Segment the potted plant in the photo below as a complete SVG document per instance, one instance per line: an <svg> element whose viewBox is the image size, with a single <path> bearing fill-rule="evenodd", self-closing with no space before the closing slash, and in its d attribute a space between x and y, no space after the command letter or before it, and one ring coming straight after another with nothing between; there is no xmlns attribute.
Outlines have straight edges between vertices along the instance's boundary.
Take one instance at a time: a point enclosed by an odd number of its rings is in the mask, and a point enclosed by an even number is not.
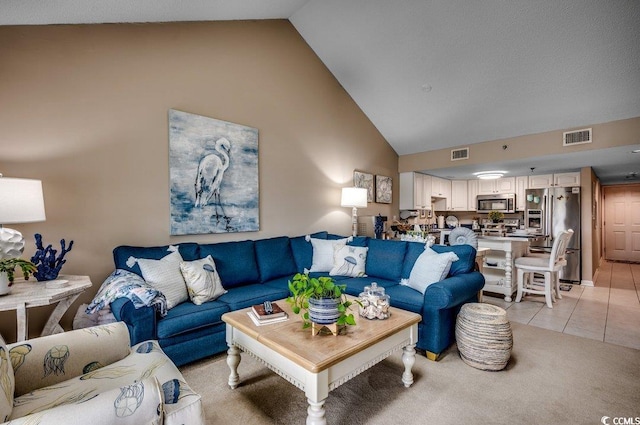
<svg viewBox="0 0 640 425"><path fill-rule="evenodd" d="M504 218L504 214L500 211L493 210L488 213L488 218L491 220L495 223L496 223L500 221Z"/></svg>
<svg viewBox="0 0 640 425"><path fill-rule="evenodd" d="M6 258L4 259L0 259L0 296L9 293L9 287L13 284L15 277L15 268L19 266L26 281L31 274L37 270L35 265L30 261L18 258Z"/></svg>
<svg viewBox="0 0 640 425"><path fill-rule="evenodd" d="M321 326L335 324L339 327L356 324L354 315L348 311L353 302L348 300L344 292L346 285L335 284L333 278L324 276L313 278L306 274L297 273L289 283L289 289L292 295L286 300L292 307L293 314L300 314L303 320L303 329L311 326L312 322Z"/></svg>

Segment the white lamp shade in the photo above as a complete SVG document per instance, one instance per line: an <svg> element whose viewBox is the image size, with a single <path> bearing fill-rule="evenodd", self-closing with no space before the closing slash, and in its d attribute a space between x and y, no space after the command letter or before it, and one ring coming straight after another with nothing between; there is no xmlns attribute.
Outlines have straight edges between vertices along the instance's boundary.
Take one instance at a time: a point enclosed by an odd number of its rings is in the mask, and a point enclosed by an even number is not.
<svg viewBox="0 0 640 425"><path fill-rule="evenodd" d="M46 220L42 186L41 180L0 177L0 224L25 223L42 221Z"/></svg>
<svg viewBox="0 0 640 425"><path fill-rule="evenodd" d="M348 187L348 188L342 188L341 207L346 207L367 208L367 189L365 188Z"/></svg>

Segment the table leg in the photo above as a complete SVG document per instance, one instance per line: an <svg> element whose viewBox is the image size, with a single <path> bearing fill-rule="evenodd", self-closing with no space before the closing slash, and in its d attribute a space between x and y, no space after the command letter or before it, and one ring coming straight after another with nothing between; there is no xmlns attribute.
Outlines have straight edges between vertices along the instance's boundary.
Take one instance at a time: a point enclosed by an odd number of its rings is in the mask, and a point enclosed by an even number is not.
<svg viewBox="0 0 640 425"><path fill-rule="evenodd" d="M407 388L411 386L414 381L413 376L411 369L415 362L415 344L409 344L403 348L402 360L405 367L404 372L402 376L402 381Z"/></svg>
<svg viewBox="0 0 640 425"><path fill-rule="evenodd" d="M25 341L27 337L28 328L28 324L26 311L26 307L25 303L20 303L22 304L17 305L16 311L17 321L17 342Z"/></svg>
<svg viewBox="0 0 640 425"><path fill-rule="evenodd" d="M237 388L239 381L239 375L237 371L238 366L241 360L240 351L234 344L229 346L227 359L227 363L230 369L230 373L228 381L228 384L232 390L233 389Z"/></svg>
<svg viewBox="0 0 640 425"><path fill-rule="evenodd" d="M308 402L309 406L308 409L308 414L306 422L307 425L326 425L326 421L324 405L326 399L315 402L308 398Z"/></svg>
<svg viewBox="0 0 640 425"><path fill-rule="evenodd" d="M72 304L79 296L79 292L78 294L72 295L58 302L57 306L55 308L49 317L43 329L41 336L51 335L55 333L61 333L65 330L60 326L59 322L64 314Z"/></svg>

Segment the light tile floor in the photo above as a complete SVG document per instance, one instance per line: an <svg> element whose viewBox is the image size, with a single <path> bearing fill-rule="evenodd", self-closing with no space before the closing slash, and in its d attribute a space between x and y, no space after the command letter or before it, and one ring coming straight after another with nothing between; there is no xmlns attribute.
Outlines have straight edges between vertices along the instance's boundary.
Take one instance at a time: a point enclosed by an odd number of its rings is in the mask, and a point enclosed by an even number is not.
<svg viewBox="0 0 640 425"><path fill-rule="evenodd" d="M640 349L640 264L630 264L605 261L601 266L594 287L573 285L571 291L561 291L562 299L557 301L552 310L546 307L543 296L532 295L524 297L520 303L508 302L494 294L484 293L483 301L506 309L509 320L578 336L594 339L614 344Z"/></svg>

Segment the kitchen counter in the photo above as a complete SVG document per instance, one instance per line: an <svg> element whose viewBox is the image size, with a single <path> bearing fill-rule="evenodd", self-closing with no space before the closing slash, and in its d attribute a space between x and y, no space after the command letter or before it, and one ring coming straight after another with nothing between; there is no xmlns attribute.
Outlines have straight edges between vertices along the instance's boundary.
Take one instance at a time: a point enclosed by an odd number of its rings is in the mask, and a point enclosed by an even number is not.
<svg viewBox="0 0 640 425"><path fill-rule="evenodd" d="M515 278L514 260L522 256L526 255L529 245L529 238L507 236L503 237L499 236L478 236L478 248L491 250L485 255L483 262L483 274L485 278L485 285L482 291L503 294L505 301L511 302L513 293L517 290L517 286Z"/></svg>

